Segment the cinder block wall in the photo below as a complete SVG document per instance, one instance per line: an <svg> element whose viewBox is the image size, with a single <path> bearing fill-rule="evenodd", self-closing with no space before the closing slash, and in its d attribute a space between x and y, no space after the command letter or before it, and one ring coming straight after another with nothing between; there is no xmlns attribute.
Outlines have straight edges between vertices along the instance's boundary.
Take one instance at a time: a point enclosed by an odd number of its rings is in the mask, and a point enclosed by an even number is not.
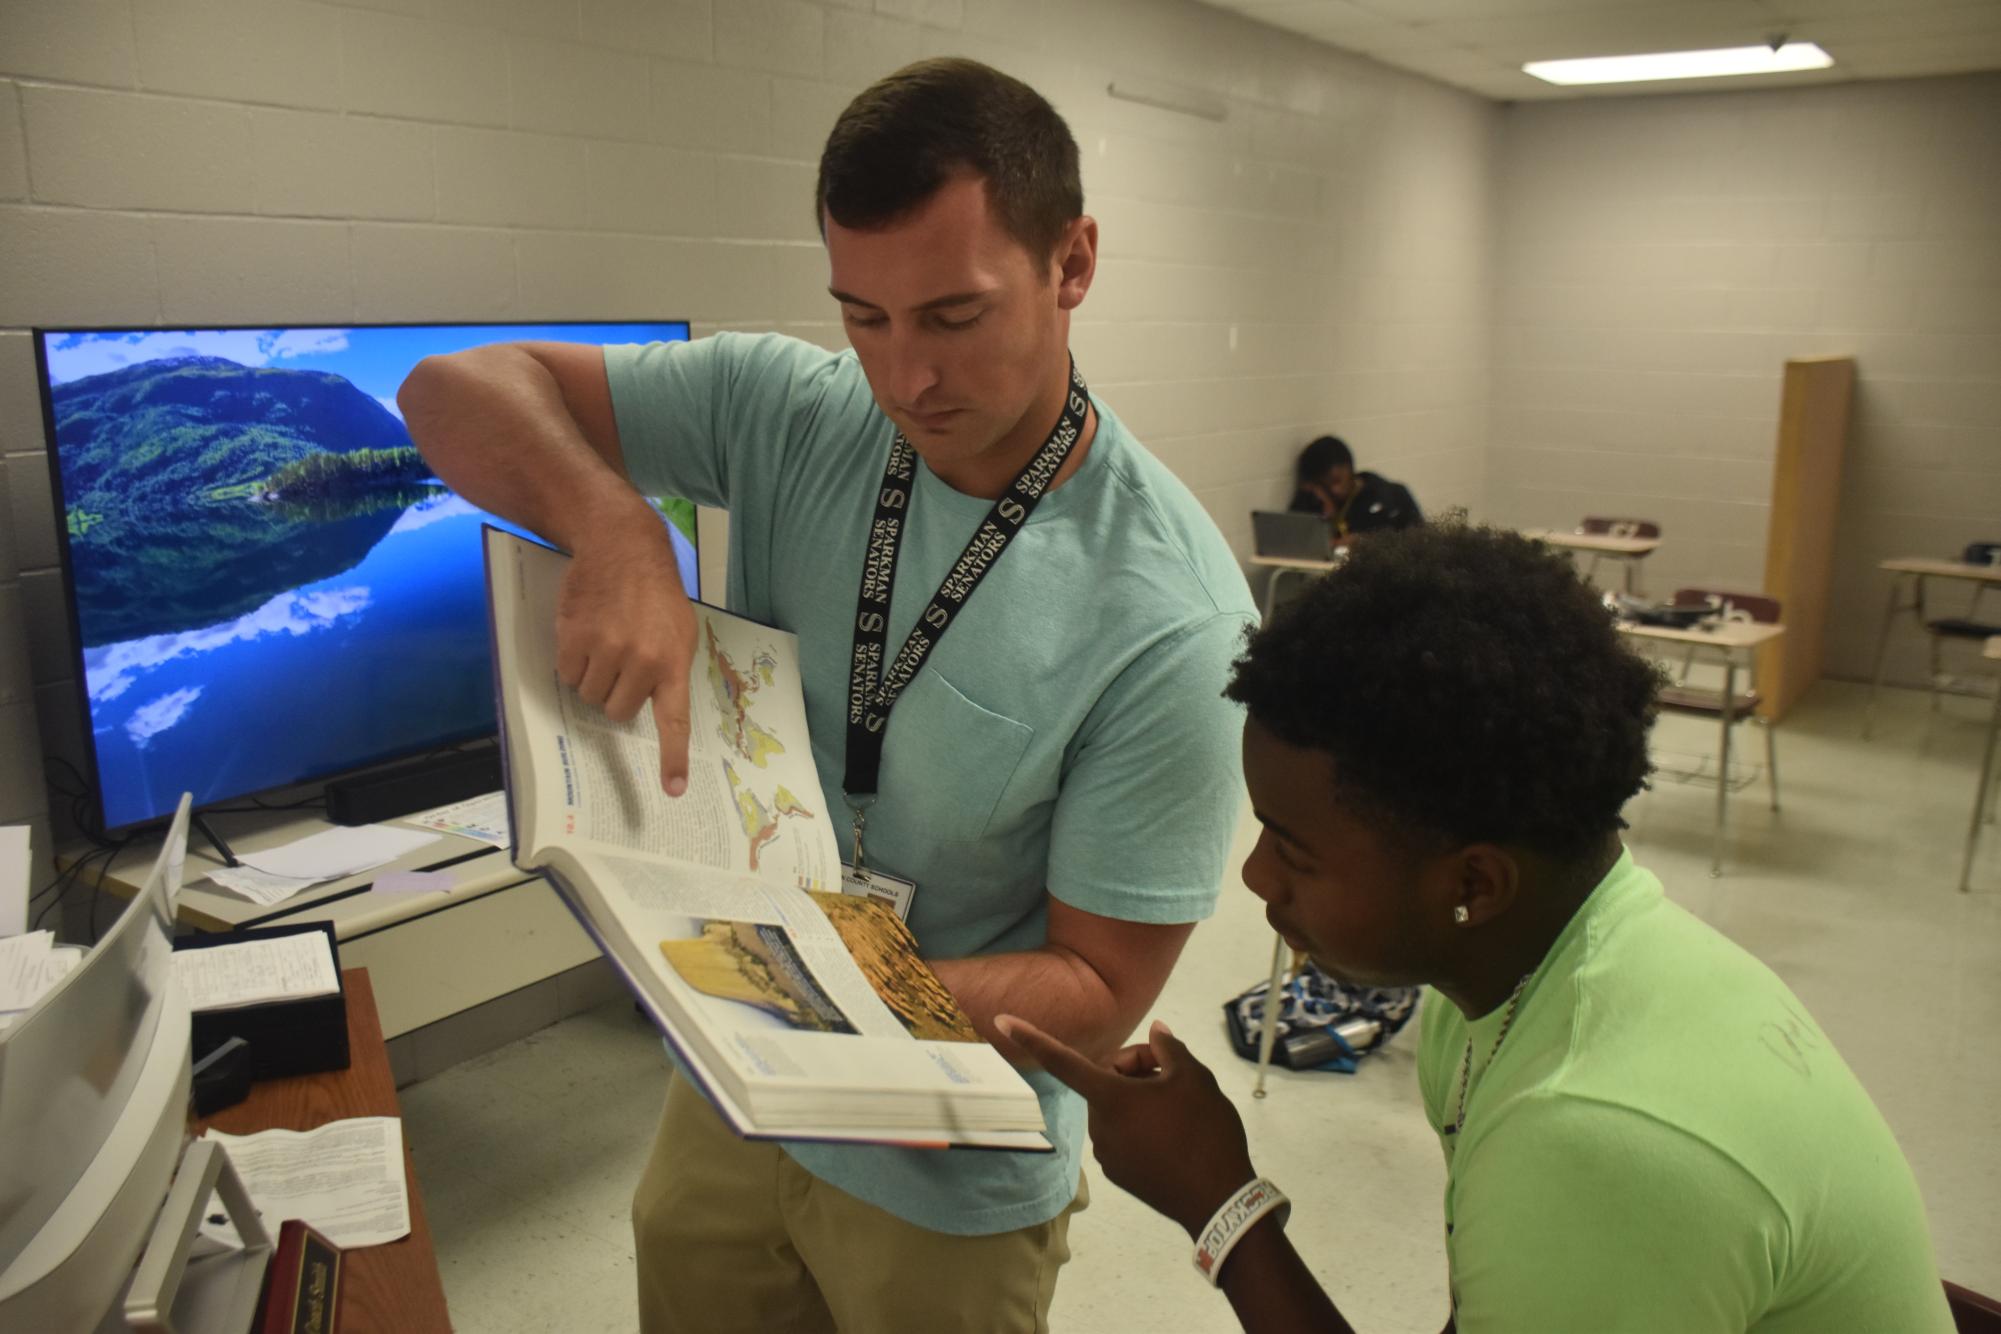
<svg viewBox="0 0 2001 1334"><path fill-rule="evenodd" d="M972 54L1042 87L1070 120L1082 144L1088 205L1103 225L1104 265L1075 337L1081 367L1248 552L1248 509L1283 499L1292 453L1311 436L1334 429L1432 506L1478 503L1483 492L1498 109L1478 99L1180 0L696 0L6 0L0 7L0 444L9 509L0 554L0 822L42 818L42 753L79 756L83 744L27 328L39 325L689 317L699 330L776 328L836 346L841 337L809 208L813 165L832 116L867 81L924 54ZM1162 82L1224 99L1221 123L1108 98L1116 78Z"/></svg>
<svg viewBox="0 0 2001 1334"><path fill-rule="evenodd" d="M2001 540L2001 78L1998 74L1765 91L1517 105L1503 115L1501 275L1488 503L1497 522L1568 526L1586 513L1629 514L1661 521L1666 541L1647 566L1650 592L1691 585L1758 589L1762 584L1783 360L1797 355L1854 354L1859 378L1845 464L1827 650L1828 674L1860 679L1870 672L1890 582L1876 564L1899 554L1955 555L1971 540ZM1892 641L1891 678L1910 685L1926 680L1925 639L1907 620ZM1938 590L1953 615L1962 613L1971 590L1963 584Z"/></svg>

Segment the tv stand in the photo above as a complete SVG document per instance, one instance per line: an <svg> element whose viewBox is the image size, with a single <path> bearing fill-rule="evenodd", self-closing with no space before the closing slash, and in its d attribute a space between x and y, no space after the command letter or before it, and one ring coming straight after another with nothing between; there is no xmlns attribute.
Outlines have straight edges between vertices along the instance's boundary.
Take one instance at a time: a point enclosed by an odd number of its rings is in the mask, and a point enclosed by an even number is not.
<svg viewBox="0 0 2001 1334"><path fill-rule="evenodd" d="M385 1038L394 1039L602 959L597 947L548 883L514 867L505 851L450 833L379 868L315 885L272 906L226 893L204 879L221 858L199 839L190 841L176 914L184 928L223 933L248 926L324 921L333 925L341 966L370 968ZM229 838L253 864L261 851L330 829L324 816L296 808L231 814ZM125 898L141 883L160 847L158 836L133 841L108 865L103 892ZM484 1032L513 1023L549 1023L560 1017L556 995L538 992L536 1002L518 1001ZM429 871L436 887L373 890L374 881L392 871ZM72 862L90 850L82 845L65 849L58 863ZM585 987L558 986L562 998L587 996Z"/></svg>

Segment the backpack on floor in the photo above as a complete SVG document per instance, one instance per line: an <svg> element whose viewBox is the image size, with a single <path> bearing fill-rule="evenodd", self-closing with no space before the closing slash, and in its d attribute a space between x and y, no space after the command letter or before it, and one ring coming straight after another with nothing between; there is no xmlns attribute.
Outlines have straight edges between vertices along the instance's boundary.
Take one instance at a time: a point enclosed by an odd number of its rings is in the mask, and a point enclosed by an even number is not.
<svg viewBox="0 0 2001 1334"><path fill-rule="evenodd" d="M1272 1050L1272 1063L1285 1068L1353 1073L1360 1058L1381 1047L1408 1022L1417 1007L1420 988L1360 988L1339 982L1308 961L1281 982L1278 1018ZM1269 982L1267 978L1223 1004L1232 1047L1245 1059L1257 1061Z"/></svg>

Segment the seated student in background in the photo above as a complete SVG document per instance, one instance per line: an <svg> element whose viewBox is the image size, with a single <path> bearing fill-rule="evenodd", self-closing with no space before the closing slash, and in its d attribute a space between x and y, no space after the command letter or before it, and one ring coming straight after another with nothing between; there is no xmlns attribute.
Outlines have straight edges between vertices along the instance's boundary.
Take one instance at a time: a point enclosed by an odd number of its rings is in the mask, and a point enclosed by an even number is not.
<svg viewBox="0 0 2001 1334"><path fill-rule="evenodd" d="M1645 779L1657 676L1629 651L1567 560L1514 535L1452 525L1374 539L1252 638L1225 693L1247 706L1243 767L1262 835L1242 874L1278 932L1341 979L1363 985L1428 984L1417 1063L1423 1107L1447 1160L1444 1218L1451 1306L1458 1333L1948 1331L1952 1329L1917 1187L1887 1124L1800 1001L1759 961L1674 903L1622 845L1620 810ZM1100 1066L1010 1016L998 1026L1090 1102L1090 1132L1106 1176L1196 1236L1247 1331L1349 1330L1282 1230L1284 1212L1256 1213L1276 1192L1256 1177L1241 1120L1208 1071L1162 1026ZM1337 1144L1342 1110L1331 1101L1297 1114L1322 1117ZM1335 1190L1300 1207L1339 1210L1338 1178Z"/></svg>
<svg viewBox="0 0 2001 1334"><path fill-rule="evenodd" d="M1352 451L1341 439L1325 435L1313 441L1301 453L1296 464L1296 489L1289 506L1291 511L1318 514L1330 520L1336 542L1366 533L1403 529L1422 524L1424 517L1407 487L1372 472L1356 472Z"/></svg>

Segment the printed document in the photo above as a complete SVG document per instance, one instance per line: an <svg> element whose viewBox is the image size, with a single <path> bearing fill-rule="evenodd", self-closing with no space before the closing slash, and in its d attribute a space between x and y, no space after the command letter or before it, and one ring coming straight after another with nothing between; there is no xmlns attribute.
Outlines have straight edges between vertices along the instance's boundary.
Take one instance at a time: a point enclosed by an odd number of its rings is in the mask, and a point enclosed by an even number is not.
<svg viewBox="0 0 2001 1334"><path fill-rule="evenodd" d="M174 951L174 974L191 1010L202 1011L232 1008L335 994L339 991L339 981L327 936L316 930L205 948Z"/></svg>
<svg viewBox="0 0 2001 1334"><path fill-rule="evenodd" d="M300 1218L345 1250L397 1241L411 1228L400 1119L389 1116L336 1120L309 1132L273 1130L238 1136L210 1129L205 1137L223 1144L267 1230L274 1236L285 1219ZM202 1234L232 1247L241 1247L240 1237L219 1207L202 1221Z"/></svg>

